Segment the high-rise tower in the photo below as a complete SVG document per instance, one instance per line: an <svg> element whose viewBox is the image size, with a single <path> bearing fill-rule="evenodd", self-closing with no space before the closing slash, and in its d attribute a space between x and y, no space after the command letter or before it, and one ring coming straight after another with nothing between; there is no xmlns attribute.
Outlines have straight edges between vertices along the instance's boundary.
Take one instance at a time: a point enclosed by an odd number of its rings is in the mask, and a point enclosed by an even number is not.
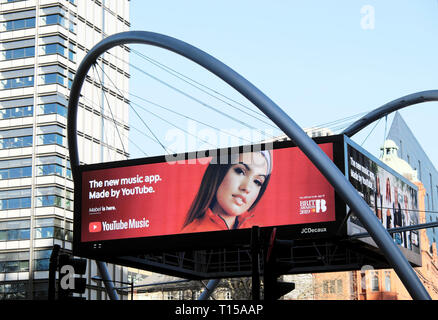
<svg viewBox="0 0 438 320"><path fill-rule="evenodd" d="M129 0L0 0L0 299L43 299L47 297L49 259L53 245L57 244L69 251L72 246L73 196L73 183L69 163L66 131L69 90L78 66L90 48L109 35L129 30ZM127 153L129 104L111 84L116 82L119 90L129 92L128 48L117 47L102 55L82 88L78 120L79 152L81 161L87 163L127 159ZM105 295L89 286L98 287L98 283L88 279L89 287L84 296L89 299L103 299ZM115 280L126 281L126 270L118 266L110 266L109 270ZM87 275L89 279L98 274L94 262L89 262Z"/></svg>

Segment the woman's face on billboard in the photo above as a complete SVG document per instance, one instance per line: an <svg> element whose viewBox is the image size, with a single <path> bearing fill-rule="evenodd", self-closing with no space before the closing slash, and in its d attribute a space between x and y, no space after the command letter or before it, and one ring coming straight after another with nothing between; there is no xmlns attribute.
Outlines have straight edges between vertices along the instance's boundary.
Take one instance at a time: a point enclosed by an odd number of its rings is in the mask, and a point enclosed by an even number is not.
<svg viewBox="0 0 438 320"><path fill-rule="evenodd" d="M214 213L221 215L234 216L238 216L248 210L257 198L261 188L267 178L268 165L264 156L259 152L253 153L243 153L239 155L238 163L232 165L225 176L216 193L216 203L212 209Z"/></svg>

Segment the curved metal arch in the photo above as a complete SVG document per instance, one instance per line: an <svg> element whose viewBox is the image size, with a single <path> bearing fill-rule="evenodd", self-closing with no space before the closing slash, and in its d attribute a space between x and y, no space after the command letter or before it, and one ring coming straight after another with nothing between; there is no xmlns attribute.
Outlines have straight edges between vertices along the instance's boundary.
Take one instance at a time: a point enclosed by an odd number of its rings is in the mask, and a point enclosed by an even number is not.
<svg viewBox="0 0 438 320"><path fill-rule="evenodd" d="M79 165L77 135L77 114L80 91L89 69L101 54L115 46L130 43L139 43L159 47L176 53L200 65L223 80L254 104L278 126L287 136L291 138L300 149L321 172L341 197L357 215L361 222L367 230L403 283L413 299L430 300L430 297L415 272L382 225L366 203L343 174L319 147L285 112L263 93L246 79L212 56L197 48L180 40L165 35L144 31L129 31L112 35L101 41L88 52L78 69L72 85L69 102L67 131L71 166L74 180L76 180Z"/></svg>
<svg viewBox="0 0 438 320"><path fill-rule="evenodd" d="M407 95L389 102L378 108L370 112L355 122L341 133L349 137L352 136L373 122L393 112L403 108L409 106L420 103L434 101L438 101L438 90L428 90Z"/></svg>

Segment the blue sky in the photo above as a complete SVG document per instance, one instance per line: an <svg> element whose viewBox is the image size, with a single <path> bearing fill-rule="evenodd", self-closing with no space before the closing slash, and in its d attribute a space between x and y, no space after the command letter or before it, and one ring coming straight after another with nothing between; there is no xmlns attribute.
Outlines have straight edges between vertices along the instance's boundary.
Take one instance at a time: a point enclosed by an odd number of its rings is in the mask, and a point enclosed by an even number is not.
<svg viewBox="0 0 438 320"><path fill-rule="evenodd" d="M361 1L357 0L315 1L274 1L244 0L238 1L220 0L155 1L131 0L130 18L131 30L142 30L160 33L185 41L216 57L249 80L282 108L302 127L311 127L369 111L402 96L420 91L438 89L438 0L413 1L409 0ZM438 155L435 126L438 120L438 102L429 102L402 109L401 114L434 164L438 168ZM194 107L192 112L207 122L214 116L205 114L198 107L188 106L191 102L166 93L145 80L143 74L132 69L131 92L172 107L182 113ZM135 49L209 86L225 91L228 96L237 94L195 66L182 62L179 56L144 46L135 46ZM385 133L385 120L381 120L368 137L373 125L354 136L355 140L373 154L377 155ZM150 125L158 136L163 139L168 129L156 119ZM162 154L163 150L150 140L145 140L143 144L150 154ZM213 118L213 123L222 126L234 126L228 121ZM132 56L130 61L142 68L139 58ZM389 115L386 125L388 130L392 119Z"/></svg>

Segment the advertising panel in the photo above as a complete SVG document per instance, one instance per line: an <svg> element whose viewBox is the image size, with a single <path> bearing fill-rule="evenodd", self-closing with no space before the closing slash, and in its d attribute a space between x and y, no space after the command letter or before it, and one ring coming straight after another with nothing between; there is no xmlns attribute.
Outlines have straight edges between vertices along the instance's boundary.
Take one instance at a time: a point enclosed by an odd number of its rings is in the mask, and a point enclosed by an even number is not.
<svg viewBox="0 0 438 320"><path fill-rule="evenodd" d="M369 155L363 150L358 152L359 147L347 144L346 160L348 176L349 180L359 193L365 200L386 229L410 226L418 224L419 220L417 192L418 188L412 183L402 176L391 169L380 161ZM392 233L394 240L411 261L413 257L420 254L419 234L418 230ZM367 232L354 213L350 215L348 225L348 235L353 235L359 233ZM364 241L375 245L370 238L365 238Z"/></svg>
<svg viewBox="0 0 438 320"><path fill-rule="evenodd" d="M250 245L252 227L277 227L277 234L281 238L328 243L353 236L350 242L374 261L379 250L370 237L354 238L355 234L367 232L359 220L338 196L329 182L292 141L274 142L270 150L262 150L261 145L246 146L235 149L224 149L80 166L75 184L74 254L105 259L149 253L158 254L171 250L182 250L235 247ZM344 173L351 183L365 200L385 228L390 229L418 224L417 187L343 135L313 139ZM394 240L411 263L421 265L419 233L414 230L392 233ZM336 270L344 270L341 261ZM347 253L344 264L350 261Z"/></svg>
<svg viewBox="0 0 438 320"><path fill-rule="evenodd" d="M212 231L225 231L224 237L229 230L249 229L253 226L265 227L270 226L305 225L323 223L335 221L335 197L334 190L324 177L297 147L284 147L271 150L231 153L226 159L212 156L186 160L164 161L164 157L149 163L128 165L124 162L103 166L93 165L81 167L81 190L76 208L80 207L80 243L86 243L113 240L196 234L208 234ZM325 234L328 228L300 228L303 236ZM333 142L319 145L329 157L333 160Z"/></svg>

